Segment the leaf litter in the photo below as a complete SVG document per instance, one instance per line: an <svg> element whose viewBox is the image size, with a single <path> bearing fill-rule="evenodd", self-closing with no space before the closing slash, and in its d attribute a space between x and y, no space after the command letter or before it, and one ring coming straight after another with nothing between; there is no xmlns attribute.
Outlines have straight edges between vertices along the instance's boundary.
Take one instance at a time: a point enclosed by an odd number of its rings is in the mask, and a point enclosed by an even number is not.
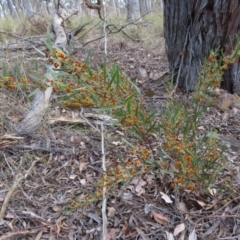
<svg viewBox="0 0 240 240"><path fill-rule="evenodd" d="M93 122L105 120L114 121L106 116L99 115L88 109L84 110L84 120L76 112L75 116L69 111L52 109L47 119L48 124L43 124L39 130L27 137L21 137L7 134L0 136L1 169L0 182L0 202L3 203L14 182L15 176L19 173L28 177L18 183L8 202L5 214L0 222L1 239L101 239L102 222L101 211L101 200L90 203L84 207L70 208L75 198L84 200L88 194L96 191L96 182L101 173L101 140L99 134L95 132L88 126L87 121ZM189 240L202 239L229 239L240 234L239 214L240 210L240 199L239 176L240 158L238 148L240 133L239 123L240 111L233 107L229 109L221 109L212 107L207 110L199 131L203 131L212 127L217 130L219 141L228 146L224 154L228 160L220 181L224 181L232 187L232 194L226 194L228 198L219 193L218 189L210 188L209 193L203 196L188 191L175 192L168 185L165 173L145 173L134 178L127 184L115 189L109 193L107 205L108 223L107 239L176 239L184 237ZM125 51L110 51L109 57L112 61L117 59L120 66L130 77L138 83L145 98L146 104L157 111L156 115L160 117L160 109L164 106L167 96L165 90L165 81L168 76L168 67L165 55L155 50L146 50L140 43L132 45L129 43ZM115 155L126 156L126 152L121 137L125 132L110 125L105 128L110 132L120 137L106 139L106 154L107 164L115 164ZM32 162L39 158L43 159L37 162L29 173ZM176 92L182 99L187 98L180 90ZM95 54L101 56L103 51L99 49ZM18 116L13 114L12 118L17 120ZM83 54L87 54L87 49L83 49ZM160 54L163 62L158 62ZM230 180L233 175L236 182ZM95 64L93 58L90 64ZM74 57L84 58L80 55Z"/></svg>

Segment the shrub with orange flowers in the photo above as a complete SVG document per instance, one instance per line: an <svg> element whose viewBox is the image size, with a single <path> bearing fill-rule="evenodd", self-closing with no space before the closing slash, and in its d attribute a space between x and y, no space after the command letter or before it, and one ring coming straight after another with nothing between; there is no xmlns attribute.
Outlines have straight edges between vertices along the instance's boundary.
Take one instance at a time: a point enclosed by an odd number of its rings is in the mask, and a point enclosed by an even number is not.
<svg viewBox="0 0 240 240"><path fill-rule="evenodd" d="M174 178L175 183L178 187L190 190L195 190L206 191L209 186L214 183L220 170L224 167L224 162L221 149L219 147L217 140L209 136L209 132L204 134L199 134L200 123L203 116L208 107L212 104L214 97L213 90L220 87L223 73L227 70L230 65L238 60L239 56L238 50L240 46L239 41L234 52L229 56L222 56L222 58L216 58L220 51L211 52L209 56L203 63L201 73L196 85L195 91L190 96L187 102L183 100L175 99L171 97L162 113L161 126L164 132L165 137L165 141L162 147L167 152L169 157L168 160L165 159L161 166L167 168L172 165L166 162L169 161L173 161L173 169L170 170L174 172L175 180Z"/></svg>
<svg viewBox="0 0 240 240"><path fill-rule="evenodd" d="M222 165L222 153L218 147L216 138L209 138L206 134L202 136L198 134L201 119L207 108L211 105L213 98L211 94L213 89L220 86L222 75L229 65L239 57L235 52L230 56L223 57L222 60L217 60L216 52L212 52L203 64L201 73L196 85L196 90L190 97L188 103L172 97L168 100L164 109L161 114L160 124L154 113L144 107L144 102L138 89L130 79L120 72L117 65L108 66L104 64L103 68L91 69L87 63L72 58L60 50L53 47L50 43L45 42L49 49L43 53L53 67L52 75L55 80L48 80L44 83L34 79L32 81L22 76L18 78L12 77L7 74L0 77L0 87L12 90L18 88L26 89L32 91L37 88L43 89L51 85L53 89L63 107L77 109L91 107L109 113L118 119L118 125L125 133L127 140L123 137L128 153L123 159L119 158L114 159L113 164L108 167L107 171L102 173L97 180L93 193L86 193L84 198L74 200L71 205L72 209L100 199L102 189L106 187L106 193L119 186L120 182L125 182L137 175L148 171L148 167L160 167L172 171L174 176L174 185L189 190L204 190L215 181L218 171ZM153 136L163 132L166 140L159 151L165 157L159 164L159 158L155 158L153 146Z"/></svg>

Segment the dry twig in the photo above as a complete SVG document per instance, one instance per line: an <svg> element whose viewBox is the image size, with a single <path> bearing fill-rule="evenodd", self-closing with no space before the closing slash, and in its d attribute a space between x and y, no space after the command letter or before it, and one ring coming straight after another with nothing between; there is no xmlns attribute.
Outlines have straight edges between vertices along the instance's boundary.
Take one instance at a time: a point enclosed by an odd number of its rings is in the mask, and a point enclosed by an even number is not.
<svg viewBox="0 0 240 240"><path fill-rule="evenodd" d="M106 204L107 200L106 195L106 185L105 178L103 178L103 186L102 196L103 200L102 207L102 221L103 219L102 226L102 230L103 240L107 240L107 223L106 208ZM104 138L104 127L102 123L101 126L101 141L102 159L102 169L105 174L106 172L106 168L105 155Z"/></svg>
<svg viewBox="0 0 240 240"><path fill-rule="evenodd" d="M12 186L6 196L4 200L3 204L1 208L0 215L0 222L3 218L5 213L9 202L11 198L11 197L17 188L21 181L27 179L27 178L31 172L33 168L37 162L41 161L41 159L37 159L32 163L31 167L30 167L25 175L19 174L16 175L14 182ZM19 166L20 168L23 163L24 158L22 158L20 162Z"/></svg>

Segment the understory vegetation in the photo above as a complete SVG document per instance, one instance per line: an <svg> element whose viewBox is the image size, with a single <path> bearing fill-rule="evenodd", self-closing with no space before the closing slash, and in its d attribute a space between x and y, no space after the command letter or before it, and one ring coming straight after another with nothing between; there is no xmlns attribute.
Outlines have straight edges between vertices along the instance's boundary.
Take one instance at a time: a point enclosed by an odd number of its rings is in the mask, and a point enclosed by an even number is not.
<svg viewBox="0 0 240 240"><path fill-rule="evenodd" d="M237 196L237 190L228 182L234 182L233 176L224 175L224 171L228 167L224 155L224 149L219 143L214 129L202 124L206 113L212 105L221 84L222 76L227 68L239 58L239 42L231 56L219 56L219 50L212 51L204 62L194 93L186 93L187 98L179 98L175 84L171 80L171 76L164 80L164 94L167 96L159 115L147 105L140 86L126 75L119 67L117 63L109 63L106 57L102 63L92 68L91 63L91 50L85 60L75 58L53 47L51 37L48 31L45 43L46 47L45 51L36 48L37 54L54 66L52 73L54 80L44 79L42 64L37 61L31 62L31 74L17 61L8 64L4 63L1 70L0 81L1 101L9 108L17 103L24 106L31 105L31 97L38 91L44 91L51 86L53 93L51 106L42 123L36 131L39 136L48 139L48 131L54 132L54 127L48 126L48 118L58 114L62 116L66 113L70 115L79 114L83 117L82 111L88 111L95 115L103 118L98 124L85 119L85 125L70 123L61 126L61 130L84 134L101 140L90 151L104 150L97 157L100 163L103 155L106 159L106 170L97 170L88 178L84 168L88 163L79 166L79 175L75 174L73 165L81 158L81 154L72 154L70 166L60 168L54 159L55 155L67 162L68 157L63 148L60 154L35 150L27 151L20 148L12 154L21 154L21 166L12 163L9 169L2 159L1 171L10 177L9 182L13 181L15 175L10 172L20 172L25 173L31 167L31 163L38 159L37 166L44 170L44 174L48 177L48 171L52 171L54 176L54 168L68 172L71 180L81 179L80 183L62 207L62 212L66 217L82 209L87 209L95 206L100 207L103 200L101 194L105 191L106 199L115 197L119 191L123 191L135 179L146 179L151 177L156 185L161 186L161 192L167 192L169 199L174 195L186 198L185 194L195 194L204 198L217 198L221 207ZM156 38L161 36L162 23L156 15L145 16L147 26L128 26L126 32L129 36L143 42L143 46L148 46L154 42L152 35L157 32ZM9 116L15 114L11 113L7 116L10 124L1 112L1 133L11 133L10 129L19 119ZM11 23L12 19L6 19L3 25L9 34L17 27ZM83 140L78 142L76 149L80 149L84 146ZM161 224L168 221L159 219L154 214L154 219ZM54 185L54 178L49 177L46 181ZM1 41L5 41L7 36L0 34ZM127 36L121 35L122 42L126 41ZM114 146L109 155L109 145ZM85 42L89 35L81 37ZM155 25L150 31L148 25ZM92 32L90 36L96 36L96 32ZM83 156L91 156L95 154L89 153ZM60 119L59 115L55 118L56 122ZM76 137L72 136L71 141L75 141ZM49 186L49 197L52 193ZM58 139L65 136L59 134ZM113 34L113 39L119 37ZM139 197L142 193L136 192ZM51 170L47 168L53 166Z"/></svg>

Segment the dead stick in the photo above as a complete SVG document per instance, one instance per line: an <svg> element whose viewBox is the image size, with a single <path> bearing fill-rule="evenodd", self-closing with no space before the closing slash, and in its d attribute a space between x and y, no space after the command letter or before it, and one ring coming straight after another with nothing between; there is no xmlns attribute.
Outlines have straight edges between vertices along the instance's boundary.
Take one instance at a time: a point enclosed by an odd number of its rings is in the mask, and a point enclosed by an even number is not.
<svg viewBox="0 0 240 240"><path fill-rule="evenodd" d="M27 178L33 168L36 163L37 162L41 160L39 159L37 160L36 160L32 163L31 167L30 167L25 175L20 174L16 175L14 182L12 186L6 196L4 200L3 204L1 208L0 215L0 222L3 218L5 213L9 202L11 198L11 197L17 188L17 187L21 181ZM19 168L22 165L23 159L22 159L19 165Z"/></svg>

